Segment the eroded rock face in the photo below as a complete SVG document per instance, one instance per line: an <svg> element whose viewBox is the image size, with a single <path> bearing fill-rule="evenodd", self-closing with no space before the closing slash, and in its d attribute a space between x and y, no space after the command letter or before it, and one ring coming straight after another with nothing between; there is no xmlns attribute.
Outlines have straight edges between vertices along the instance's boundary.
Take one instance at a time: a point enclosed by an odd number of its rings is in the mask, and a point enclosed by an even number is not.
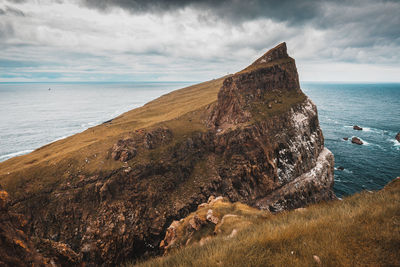
<svg viewBox="0 0 400 267"><path fill-rule="evenodd" d="M187 216L179 221L174 221L168 228L164 239L161 241L160 248L164 250L164 254L167 254L175 249L181 248L188 245L196 244L203 245L216 236L222 237L225 239L230 239L236 236L243 229L268 218L271 214L266 211L262 211L250 207L244 204L238 202L234 203L229 202L227 199L220 196L216 198L212 195L207 203L203 203L198 206L197 210Z"/></svg>
<svg viewBox="0 0 400 267"><path fill-rule="evenodd" d="M159 127L153 130L149 131L144 129L138 130L134 133L133 132L133 137L129 137L120 140L112 147L111 152L111 157L115 160L119 160L123 162L130 160L136 156L139 149L154 149L162 145L167 144L172 140L172 132L167 128L163 127Z"/></svg>
<svg viewBox="0 0 400 267"><path fill-rule="evenodd" d="M112 171L69 175L65 181L42 195L16 201L14 209L24 213L29 223L29 234L48 240L68 245L77 255L70 254L71 259L97 265L116 265L129 259L161 253L159 246L166 233L172 241L174 234L171 223L186 216L212 195L221 195L233 202L238 201L266 210L277 211L296 208L321 200L333 199L333 156L324 146L324 139L319 125L316 107L300 90L297 72L294 60L287 56L286 45L282 44L267 53L246 69L226 79L218 95L218 102L199 112L203 112L205 131L194 131L179 137L175 129L164 126L159 126L134 132L128 137L117 142L110 150L112 160L127 162L127 166ZM206 223L219 224L221 219L211 212L205 216ZM193 219L193 227L201 227L202 220Z"/></svg>
<svg viewBox="0 0 400 267"><path fill-rule="evenodd" d="M7 192L3 190L0 185L0 266L8 266L12 267L23 266L50 266L44 258L37 251L29 237L24 233L26 222L22 216L14 213L9 210L9 197Z"/></svg>

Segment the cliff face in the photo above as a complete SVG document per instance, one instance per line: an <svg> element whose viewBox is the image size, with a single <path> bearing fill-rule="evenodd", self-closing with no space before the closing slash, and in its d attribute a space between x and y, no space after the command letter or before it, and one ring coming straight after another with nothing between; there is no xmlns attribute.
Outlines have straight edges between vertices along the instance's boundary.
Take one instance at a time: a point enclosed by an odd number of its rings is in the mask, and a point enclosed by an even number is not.
<svg viewBox="0 0 400 267"><path fill-rule="evenodd" d="M16 199L12 208L26 215L31 235L62 244L68 244L80 260L84 262L109 265L122 262L128 259L159 253L159 245L172 221L186 216L213 195L221 195L233 202L238 201L263 209L273 211L297 208L314 202L333 198L333 156L324 146L323 136L319 125L316 107L301 91L294 60L287 55L285 42L271 50L244 70L224 79L217 101L210 101L204 105L168 120L160 121L144 128L136 129L128 125L124 134L112 143L103 157L95 155L90 160L99 161L106 166L120 166L108 170L104 167L85 171L73 167L79 164L73 157L67 159L69 169L50 186L40 190L40 194L27 194ZM29 193L31 180L22 177L26 170L17 175L25 184L19 186ZM46 173L45 166L38 171L31 171L38 176L56 176L56 171ZM63 162L54 160L54 167ZM115 123L116 127L123 127Z"/></svg>
<svg viewBox="0 0 400 267"><path fill-rule="evenodd" d="M50 266L36 250L30 238L25 234L24 229L26 222L21 215L16 214L9 210L9 197L7 192L0 187L0 266L22 266Z"/></svg>

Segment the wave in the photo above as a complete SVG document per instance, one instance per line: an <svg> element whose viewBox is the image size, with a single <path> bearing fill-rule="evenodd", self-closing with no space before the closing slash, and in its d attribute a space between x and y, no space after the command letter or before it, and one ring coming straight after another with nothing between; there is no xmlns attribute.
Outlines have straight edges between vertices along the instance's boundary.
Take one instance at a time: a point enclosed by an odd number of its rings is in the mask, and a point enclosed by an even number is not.
<svg viewBox="0 0 400 267"><path fill-rule="evenodd" d="M398 140L394 139L390 139L391 142L393 142L393 145L396 146L400 146L400 142Z"/></svg>
<svg viewBox="0 0 400 267"><path fill-rule="evenodd" d="M345 168L342 170L340 170L336 167L334 167L334 170L337 171L343 172L348 174L352 174L353 172L352 171ZM339 182L342 182L340 181L342 180L338 179Z"/></svg>
<svg viewBox="0 0 400 267"><path fill-rule="evenodd" d="M394 139L389 139L389 141L393 143L393 148L399 151L400 149L400 142L398 140Z"/></svg>
<svg viewBox="0 0 400 267"><path fill-rule="evenodd" d="M31 152L34 150L22 150L24 151L20 151L12 153L11 153L4 155L0 156L0 161L1 161L14 157L26 154Z"/></svg>

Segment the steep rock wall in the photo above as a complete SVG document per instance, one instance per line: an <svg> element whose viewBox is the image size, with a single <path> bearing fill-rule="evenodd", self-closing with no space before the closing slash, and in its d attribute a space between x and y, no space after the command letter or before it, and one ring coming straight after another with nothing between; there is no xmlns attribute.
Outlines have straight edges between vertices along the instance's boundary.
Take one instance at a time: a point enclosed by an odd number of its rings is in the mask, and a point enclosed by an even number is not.
<svg viewBox="0 0 400 267"><path fill-rule="evenodd" d="M15 201L14 209L25 214L29 225L29 235L67 245L86 263L100 265L113 265L130 259L160 253L159 245L172 221L186 216L212 195L222 195L233 201L238 201L264 209L275 211L300 207L312 202L333 199L333 156L325 147L315 105L301 92L294 60L287 55L286 44L283 43L270 51L244 70L226 79L218 95L218 101L198 110L204 128L182 136L173 125L185 123L185 127L190 127L192 113L176 119L174 123L162 123L151 128L133 132L110 148L109 159L126 162L123 167L110 172L80 173L72 174L55 188L43 194Z"/></svg>

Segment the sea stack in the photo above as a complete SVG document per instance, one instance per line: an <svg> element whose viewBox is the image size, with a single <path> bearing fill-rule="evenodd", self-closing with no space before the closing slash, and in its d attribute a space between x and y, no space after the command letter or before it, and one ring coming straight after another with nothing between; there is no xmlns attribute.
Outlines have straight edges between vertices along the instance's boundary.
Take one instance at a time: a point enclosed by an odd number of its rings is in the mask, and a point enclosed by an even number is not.
<svg viewBox="0 0 400 267"><path fill-rule="evenodd" d="M274 212L297 208L320 201L334 199L333 185L334 156L324 145L324 139L319 124L316 105L301 91L295 60L288 56L285 42L266 53L247 68L232 75L175 91L116 118L112 122L99 125L79 134L48 145L29 154L0 163L0 179L13 197L13 209L23 214L27 220L29 234L36 236L37 240L52 240L69 248L86 264L112 266L130 260L160 253L159 246L172 222L183 218L212 196L222 196L232 202L239 201L257 208Z"/></svg>
<svg viewBox="0 0 400 267"><path fill-rule="evenodd" d="M363 142L357 137L353 137L351 141L353 143L359 145L363 145Z"/></svg>

